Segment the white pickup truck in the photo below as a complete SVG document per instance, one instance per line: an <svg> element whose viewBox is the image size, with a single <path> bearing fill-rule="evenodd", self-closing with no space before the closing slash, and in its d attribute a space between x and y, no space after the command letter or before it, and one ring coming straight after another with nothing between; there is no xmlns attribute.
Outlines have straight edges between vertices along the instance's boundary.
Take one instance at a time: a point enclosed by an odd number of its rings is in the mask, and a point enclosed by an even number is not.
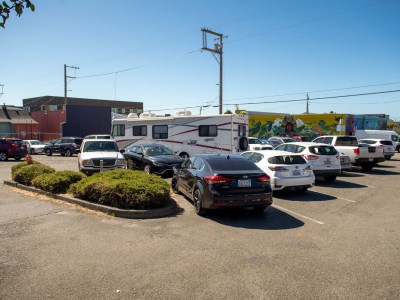
<svg viewBox="0 0 400 300"><path fill-rule="evenodd" d="M359 166L365 171L372 170L375 164L380 162L385 161L383 150L383 148L381 147L370 146L366 144L359 144L355 136L336 136L332 135L330 136L321 136L313 140L313 142L328 144L332 145L341 153L346 155L350 157L351 164L355 166Z"/></svg>

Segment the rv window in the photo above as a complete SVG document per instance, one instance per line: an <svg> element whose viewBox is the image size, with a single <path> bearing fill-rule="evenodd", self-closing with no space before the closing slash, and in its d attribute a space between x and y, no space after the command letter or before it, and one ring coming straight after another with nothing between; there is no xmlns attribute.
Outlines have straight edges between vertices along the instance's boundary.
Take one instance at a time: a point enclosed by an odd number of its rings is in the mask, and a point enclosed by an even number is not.
<svg viewBox="0 0 400 300"><path fill-rule="evenodd" d="M113 126L113 134L111 134L115 137L116 136L125 136L125 125L123 124L116 124L114 125Z"/></svg>
<svg viewBox="0 0 400 300"><path fill-rule="evenodd" d="M133 131L133 136L147 136L147 126L145 125L141 126L134 126L132 127Z"/></svg>
<svg viewBox="0 0 400 300"><path fill-rule="evenodd" d="M216 137L217 135L218 130L216 125L200 125L199 128L199 136L201 137L205 137L209 136Z"/></svg>
<svg viewBox="0 0 400 300"><path fill-rule="evenodd" d="M246 135L246 130L247 132L246 127L247 126L242 125L238 125L238 136L240 137L244 136L245 137Z"/></svg>
<svg viewBox="0 0 400 300"><path fill-rule="evenodd" d="M166 125L153 125L152 130L152 138L155 139L167 139L168 137L168 126Z"/></svg>

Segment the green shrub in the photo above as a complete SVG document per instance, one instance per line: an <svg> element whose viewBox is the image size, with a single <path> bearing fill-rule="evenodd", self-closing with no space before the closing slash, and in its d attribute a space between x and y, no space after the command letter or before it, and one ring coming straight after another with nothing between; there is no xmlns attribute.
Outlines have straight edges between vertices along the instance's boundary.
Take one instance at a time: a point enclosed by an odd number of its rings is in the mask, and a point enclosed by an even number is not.
<svg viewBox="0 0 400 300"><path fill-rule="evenodd" d="M170 188L167 182L161 178L155 175L150 175L142 171L124 170L119 169L102 172L96 174L71 185L69 192L75 197L96 203L124 209L145 209L158 208L166 206L170 198Z"/></svg>
<svg viewBox="0 0 400 300"><path fill-rule="evenodd" d="M41 164L28 164L24 166L17 169L12 175L12 179L17 182L26 185L30 186L33 179L40 175L47 173L52 173L56 171L52 168L48 166Z"/></svg>
<svg viewBox="0 0 400 300"><path fill-rule="evenodd" d="M86 177L85 175L79 172L75 171L70 171L66 170L64 171L57 171L53 173L49 173L43 174L38 176L32 180L32 185L37 188L45 191L57 194L62 193L66 193L70 186L70 185L79 181Z"/></svg>
<svg viewBox="0 0 400 300"><path fill-rule="evenodd" d="M32 164L40 164L42 163L32 160L32 162L29 162L29 163L25 161L12 166L11 171L12 176L14 176L15 172L17 172L19 169Z"/></svg>

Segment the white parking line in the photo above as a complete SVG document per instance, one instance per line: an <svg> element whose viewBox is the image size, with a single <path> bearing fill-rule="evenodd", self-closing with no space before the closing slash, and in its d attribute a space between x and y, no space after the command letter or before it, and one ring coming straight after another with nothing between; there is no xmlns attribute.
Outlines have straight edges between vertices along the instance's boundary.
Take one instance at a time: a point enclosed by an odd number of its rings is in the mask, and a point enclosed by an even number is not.
<svg viewBox="0 0 400 300"><path fill-rule="evenodd" d="M311 218L300 214L284 208L279 206L275 204L272 204L272 206L278 209L289 213L292 214L299 216L303 218L311 221L321 225L326 224L322 222Z"/></svg>
<svg viewBox="0 0 400 300"><path fill-rule="evenodd" d="M336 198L342 200L349 202L356 203L357 201L342 197L332 195L326 194L324 191L323 194L328 196Z"/></svg>

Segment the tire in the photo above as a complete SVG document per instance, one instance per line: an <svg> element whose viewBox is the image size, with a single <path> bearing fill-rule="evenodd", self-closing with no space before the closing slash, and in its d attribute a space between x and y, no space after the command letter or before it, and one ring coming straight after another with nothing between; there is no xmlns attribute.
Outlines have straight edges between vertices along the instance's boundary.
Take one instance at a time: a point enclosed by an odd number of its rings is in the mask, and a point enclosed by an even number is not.
<svg viewBox="0 0 400 300"><path fill-rule="evenodd" d="M171 182L171 186L172 190L175 194L179 194L180 193L178 188L177 185L177 180L176 178L172 178Z"/></svg>
<svg viewBox="0 0 400 300"><path fill-rule="evenodd" d="M240 137L239 142L239 149L243 151L246 151L248 148L248 139L245 137Z"/></svg>
<svg viewBox="0 0 400 300"><path fill-rule="evenodd" d="M21 160L21 157L19 156L14 156L14 159L17 161Z"/></svg>
<svg viewBox="0 0 400 300"><path fill-rule="evenodd" d="M72 151L69 149L68 148L65 152L65 154L67 157L71 157L72 155Z"/></svg>
<svg viewBox="0 0 400 300"><path fill-rule="evenodd" d="M336 176L327 176L325 177L324 178L325 182L328 183L332 183L336 180Z"/></svg>
<svg viewBox="0 0 400 300"><path fill-rule="evenodd" d="M391 158L391 156L385 156L386 161L387 160L390 160Z"/></svg>
<svg viewBox="0 0 400 300"><path fill-rule="evenodd" d="M145 166L144 164L143 171L144 171L148 174L152 173L151 172L151 166L147 164Z"/></svg>
<svg viewBox="0 0 400 300"><path fill-rule="evenodd" d="M373 168L373 164L363 164L365 165L361 165L361 167L363 170L364 171L371 171Z"/></svg>
<svg viewBox="0 0 400 300"><path fill-rule="evenodd" d="M50 149L46 149L45 152L45 153L47 156L51 156L52 155L52 151Z"/></svg>
<svg viewBox="0 0 400 300"><path fill-rule="evenodd" d="M0 161L7 161L8 160L8 156L6 152L0 152Z"/></svg>
<svg viewBox="0 0 400 300"><path fill-rule="evenodd" d="M33 149L31 149L30 152L31 155L34 155L35 154L35 150Z"/></svg>
<svg viewBox="0 0 400 300"><path fill-rule="evenodd" d="M194 209L197 215L201 216L206 214L206 209L203 208L202 203L202 194L200 190L201 189L196 188L196 189L193 194L193 199Z"/></svg>

